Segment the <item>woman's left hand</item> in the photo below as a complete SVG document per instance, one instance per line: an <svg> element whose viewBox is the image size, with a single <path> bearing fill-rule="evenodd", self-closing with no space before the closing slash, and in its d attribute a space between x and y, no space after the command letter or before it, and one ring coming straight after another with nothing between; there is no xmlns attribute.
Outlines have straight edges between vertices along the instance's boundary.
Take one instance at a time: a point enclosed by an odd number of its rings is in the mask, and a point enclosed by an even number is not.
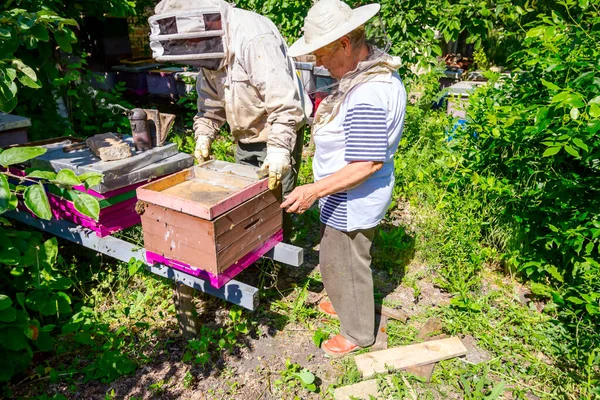
<svg viewBox="0 0 600 400"><path fill-rule="evenodd" d="M299 186L294 189L285 199L282 203L280 207L285 210L289 213L296 213L300 214L304 213L307 209L311 207L313 203L317 200L317 193L316 188L314 184L306 184L308 185Z"/></svg>

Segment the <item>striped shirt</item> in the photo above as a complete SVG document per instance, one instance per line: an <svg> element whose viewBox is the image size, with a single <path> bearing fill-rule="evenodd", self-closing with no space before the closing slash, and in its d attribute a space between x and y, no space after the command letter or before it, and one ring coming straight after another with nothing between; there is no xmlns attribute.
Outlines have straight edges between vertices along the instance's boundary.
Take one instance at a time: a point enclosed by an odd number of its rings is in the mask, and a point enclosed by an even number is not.
<svg viewBox="0 0 600 400"><path fill-rule="evenodd" d="M367 82L355 87L345 100L337 116L328 124L314 133L316 152L313 161L313 172L317 181L335 173L351 162L364 161L374 161L383 162L383 167L358 186L347 191L333 194L319 200L321 222L345 232L375 227L384 216L390 203L394 184L393 157L401 137L404 119L406 100L406 93L399 77L394 73L391 83L377 82Z"/></svg>

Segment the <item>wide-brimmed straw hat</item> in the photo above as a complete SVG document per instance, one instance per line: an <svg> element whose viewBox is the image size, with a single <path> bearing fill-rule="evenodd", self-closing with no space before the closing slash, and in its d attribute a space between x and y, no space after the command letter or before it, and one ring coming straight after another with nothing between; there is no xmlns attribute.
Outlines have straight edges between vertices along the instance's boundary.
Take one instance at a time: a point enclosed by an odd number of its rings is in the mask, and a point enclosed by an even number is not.
<svg viewBox="0 0 600 400"><path fill-rule="evenodd" d="M304 35L293 44L289 49L288 54L293 57L311 53L316 50L329 44L349 33L363 24L376 15L380 8L380 4L370 4L353 9L345 3L339 0L319 0L309 11L305 20L303 29Z"/></svg>

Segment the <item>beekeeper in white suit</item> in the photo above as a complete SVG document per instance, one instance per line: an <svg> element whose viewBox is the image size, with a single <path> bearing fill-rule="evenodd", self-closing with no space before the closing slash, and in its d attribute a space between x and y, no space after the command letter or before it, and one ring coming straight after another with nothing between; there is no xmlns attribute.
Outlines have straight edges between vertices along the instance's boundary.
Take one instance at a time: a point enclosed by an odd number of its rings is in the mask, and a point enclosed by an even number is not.
<svg viewBox="0 0 600 400"><path fill-rule="evenodd" d="M151 30L150 42L154 58L160 61L185 63L202 67L197 80L198 110L193 126L196 140L195 156L200 163L209 158L212 144L224 122L228 123L236 144L236 162L260 167L269 177L269 188L274 189L281 183L284 196L292 191L296 183L302 148L302 127L312 111L312 106L297 77L293 62L287 54L287 45L274 24L268 19L253 12L236 8L223 0L163 0L155 8L155 15L149 19ZM286 216L284 223L284 235L289 236L291 220Z"/></svg>

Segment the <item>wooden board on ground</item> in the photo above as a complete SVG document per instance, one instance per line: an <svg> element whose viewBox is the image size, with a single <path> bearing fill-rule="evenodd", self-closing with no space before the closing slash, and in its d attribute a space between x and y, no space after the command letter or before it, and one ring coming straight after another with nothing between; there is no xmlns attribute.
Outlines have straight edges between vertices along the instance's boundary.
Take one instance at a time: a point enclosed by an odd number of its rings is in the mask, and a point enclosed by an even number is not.
<svg viewBox="0 0 600 400"><path fill-rule="evenodd" d="M341 387L335 389L334 394L334 400L350 400L352 399L369 400L372 398L376 399L380 399L382 398L378 391L378 385L376 379L373 379L361 382L351 385Z"/></svg>
<svg viewBox="0 0 600 400"><path fill-rule="evenodd" d="M390 318L398 320L402 322L406 322L408 318L408 315L404 312L400 310L392 308L378 304L375 305L376 308L376 312L386 316Z"/></svg>
<svg viewBox="0 0 600 400"><path fill-rule="evenodd" d="M388 317L380 314L376 314L375 322L377 327L377 330L375 342L370 348L370 351L375 351L384 350L388 348L388 338L387 331L388 321Z"/></svg>
<svg viewBox="0 0 600 400"><path fill-rule="evenodd" d="M467 353L467 349L457 336L451 338L445 339L410 345L381 351L367 353L355 356L355 361L359 371L363 377L369 377L377 373L385 373L390 369L394 370L407 368L407 367L423 365L447 359L464 355Z"/></svg>
<svg viewBox="0 0 600 400"><path fill-rule="evenodd" d="M447 335L443 334L432 336L432 334L437 332L441 332L442 328L442 322L437 318L430 318L424 325L420 330L417 335L417 339L428 341L437 340L447 338ZM425 364L427 365L415 366L406 368L406 371L414 375L421 377L426 379L428 383L431 379L436 363Z"/></svg>

